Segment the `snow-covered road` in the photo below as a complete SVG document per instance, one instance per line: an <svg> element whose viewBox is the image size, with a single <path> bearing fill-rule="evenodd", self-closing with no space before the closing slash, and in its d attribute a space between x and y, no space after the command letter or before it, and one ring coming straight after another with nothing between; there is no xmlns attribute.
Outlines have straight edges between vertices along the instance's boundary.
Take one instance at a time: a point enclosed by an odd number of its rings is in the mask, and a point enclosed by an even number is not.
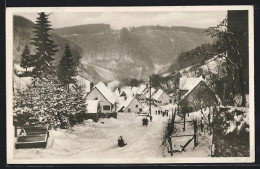
<svg viewBox="0 0 260 169"><path fill-rule="evenodd" d="M160 115L155 115L153 111L153 120L149 123L147 127L142 126L142 117L134 114L118 114L118 119L101 119L96 123L86 123L83 125L74 126L74 131L69 132L65 130L54 131L50 131L50 135L46 149L24 149L14 150L14 158L21 159L21 158L32 159L62 159L66 158L71 159L79 159L102 158L150 158L163 157L162 147L160 147L161 143L162 133L163 128L167 121L167 117L163 117ZM127 146L121 148L117 146L117 140L119 136L123 136Z"/></svg>

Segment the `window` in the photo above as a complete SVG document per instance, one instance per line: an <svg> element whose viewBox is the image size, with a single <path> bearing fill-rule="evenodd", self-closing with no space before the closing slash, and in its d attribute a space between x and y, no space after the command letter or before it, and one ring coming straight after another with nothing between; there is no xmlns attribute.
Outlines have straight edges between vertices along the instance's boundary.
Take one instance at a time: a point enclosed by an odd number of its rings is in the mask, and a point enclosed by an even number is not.
<svg viewBox="0 0 260 169"><path fill-rule="evenodd" d="M96 96L94 100L98 100L98 96L97 98Z"/></svg>
<svg viewBox="0 0 260 169"><path fill-rule="evenodd" d="M105 105L104 107L103 105L103 110L110 110L110 106L109 105Z"/></svg>
<svg viewBox="0 0 260 169"><path fill-rule="evenodd" d="M142 108L139 108L139 112L142 112Z"/></svg>
<svg viewBox="0 0 260 169"><path fill-rule="evenodd" d="M138 105L136 105L136 108L138 108Z"/></svg>
<svg viewBox="0 0 260 169"><path fill-rule="evenodd" d="M128 109L128 112L131 112L131 109Z"/></svg>

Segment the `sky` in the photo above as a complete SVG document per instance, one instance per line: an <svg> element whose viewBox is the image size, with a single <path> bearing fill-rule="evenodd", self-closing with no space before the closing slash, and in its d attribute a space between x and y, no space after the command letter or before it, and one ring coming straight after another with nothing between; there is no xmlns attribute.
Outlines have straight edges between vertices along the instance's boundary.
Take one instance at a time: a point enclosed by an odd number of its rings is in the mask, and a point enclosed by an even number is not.
<svg viewBox="0 0 260 169"><path fill-rule="evenodd" d="M166 11L162 11L130 12L56 12L51 14L49 18L51 22L53 28L58 28L79 25L98 23L103 23L110 24L112 28L116 29L120 29L123 27L127 27L149 25L175 26L185 26L199 28L206 28L217 25L221 21L226 17L228 11L225 10L221 11L172 11L174 12ZM30 12L22 13L15 13L16 15L20 15L34 22L38 13Z"/></svg>

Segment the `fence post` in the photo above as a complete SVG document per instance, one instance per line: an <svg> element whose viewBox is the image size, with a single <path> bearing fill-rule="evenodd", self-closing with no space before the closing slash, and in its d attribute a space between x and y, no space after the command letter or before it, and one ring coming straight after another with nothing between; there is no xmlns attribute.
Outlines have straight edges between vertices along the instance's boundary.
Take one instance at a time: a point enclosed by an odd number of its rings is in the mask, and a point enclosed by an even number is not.
<svg viewBox="0 0 260 169"><path fill-rule="evenodd" d="M183 113L184 117L184 122L183 131L185 131L185 121L186 115L187 114Z"/></svg>
<svg viewBox="0 0 260 169"><path fill-rule="evenodd" d="M15 125L15 137L17 137L17 125Z"/></svg>
<svg viewBox="0 0 260 169"><path fill-rule="evenodd" d="M170 135L168 138L168 140L170 147L170 151L172 157L173 155L172 142L171 137Z"/></svg>
<svg viewBox="0 0 260 169"><path fill-rule="evenodd" d="M194 122L194 147L198 146L197 145L197 121L196 120L192 121Z"/></svg>
<svg viewBox="0 0 260 169"><path fill-rule="evenodd" d="M201 119L201 123L200 128L201 126L201 132L203 132L203 119L202 121L203 116Z"/></svg>

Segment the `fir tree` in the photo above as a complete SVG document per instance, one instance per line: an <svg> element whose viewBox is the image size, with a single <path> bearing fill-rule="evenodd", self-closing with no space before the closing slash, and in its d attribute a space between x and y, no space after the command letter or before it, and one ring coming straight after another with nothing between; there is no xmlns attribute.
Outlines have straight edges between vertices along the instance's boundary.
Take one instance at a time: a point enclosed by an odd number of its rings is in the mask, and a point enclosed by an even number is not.
<svg viewBox="0 0 260 169"><path fill-rule="evenodd" d="M14 93L14 107L13 105L14 113L14 125L20 126L27 125L32 125L49 126L53 128L68 128L78 123L80 123L84 120L84 116L86 109L85 101L83 99L82 92L78 89L76 93L68 93L62 86L59 82L56 75L54 71L48 73L44 72L39 76L34 78L34 82L28 86L28 89Z"/></svg>
<svg viewBox="0 0 260 169"><path fill-rule="evenodd" d="M41 12L37 14L39 15L39 16L35 22L36 22L33 27L34 29L33 34L34 32L34 36L32 39L32 43L36 48L36 53L32 56L33 60L34 72L40 72L51 66L51 62L55 59L52 57L57 51L55 49L57 45L55 45L53 40L50 39L51 35L49 33L50 30L52 30L51 25L48 19L49 15L48 15L43 12Z"/></svg>
<svg viewBox="0 0 260 169"><path fill-rule="evenodd" d="M31 67L31 60L30 51L27 45L27 43L23 51L21 56L21 60L20 65L21 67L26 69L26 74L27 72L27 68L30 67Z"/></svg>
<svg viewBox="0 0 260 169"><path fill-rule="evenodd" d="M57 75L58 79L60 80L63 85L67 85L68 90L69 92L69 84L74 83L75 83L75 79L72 77L75 77L77 74L77 61L73 56L71 52L71 50L68 44L67 44L65 48L65 51L63 57L62 57L58 66Z"/></svg>

